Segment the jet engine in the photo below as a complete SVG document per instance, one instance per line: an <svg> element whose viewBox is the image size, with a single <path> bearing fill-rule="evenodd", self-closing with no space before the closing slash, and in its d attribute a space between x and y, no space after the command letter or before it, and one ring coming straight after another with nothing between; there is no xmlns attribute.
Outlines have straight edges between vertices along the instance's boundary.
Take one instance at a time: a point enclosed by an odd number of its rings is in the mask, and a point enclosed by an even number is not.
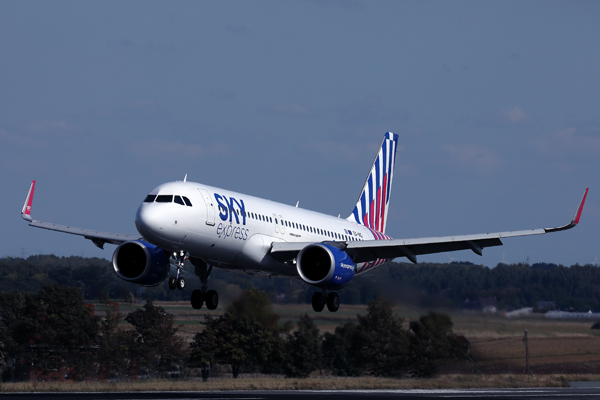
<svg viewBox="0 0 600 400"><path fill-rule="evenodd" d="M144 241L139 240L125 242L118 246L113 255L113 266L116 273L120 278L126 281L145 286L155 286L159 284L167 278L170 270L169 256L160 248Z"/></svg>
<svg viewBox="0 0 600 400"><path fill-rule="evenodd" d="M297 270L302 280L309 284L326 289L337 290L348 284L354 276L355 270L355 264L346 252L331 245L323 243L317 243L306 246L302 249L298 255L297 260Z"/></svg>

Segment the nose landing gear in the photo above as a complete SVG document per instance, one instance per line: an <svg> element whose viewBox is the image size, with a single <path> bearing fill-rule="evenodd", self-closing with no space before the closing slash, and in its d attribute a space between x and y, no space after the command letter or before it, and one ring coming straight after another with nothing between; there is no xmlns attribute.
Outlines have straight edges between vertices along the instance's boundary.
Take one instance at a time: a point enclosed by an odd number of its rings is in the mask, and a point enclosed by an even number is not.
<svg viewBox="0 0 600 400"><path fill-rule="evenodd" d="M201 309L204 303L209 310L213 310L217 308L219 299L218 294L215 290L208 290L207 280L212 270L212 266L209 266L207 263L200 259L194 258L189 259L195 268L195 274L201 279L201 290L193 290L191 297L191 304L194 309Z"/></svg>
<svg viewBox="0 0 600 400"><path fill-rule="evenodd" d="M317 292L313 294L312 301L312 307L315 312L321 312L324 308L326 304L328 309L331 312L336 312L339 308L340 302L338 293L332 292L328 293L324 289L323 292Z"/></svg>
<svg viewBox="0 0 600 400"><path fill-rule="evenodd" d="M168 283L170 289L173 290L178 289L183 290L185 286L185 282L184 278L180 274L181 270L183 267L184 263L189 257L189 253L182 250L181 249L179 253L175 252L172 254L171 259L175 261L177 269L176 273L176 277L170 277Z"/></svg>

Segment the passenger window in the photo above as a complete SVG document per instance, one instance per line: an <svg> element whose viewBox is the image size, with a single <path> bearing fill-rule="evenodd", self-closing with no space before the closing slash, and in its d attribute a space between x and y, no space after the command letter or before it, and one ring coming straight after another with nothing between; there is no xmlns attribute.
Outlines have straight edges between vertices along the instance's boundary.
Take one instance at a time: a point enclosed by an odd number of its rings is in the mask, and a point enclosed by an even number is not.
<svg viewBox="0 0 600 400"><path fill-rule="evenodd" d="M186 205L191 207L192 205L191 201L187 198L188 197L183 196L182 197Z"/></svg>
<svg viewBox="0 0 600 400"><path fill-rule="evenodd" d="M173 195L158 195L156 199L156 202L161 203L171 203L173 200Z"/></svg>
<svg viewBox="0 0 600 400"><path fill-rule="evenodd" d="M181 205L184 205L184 203L182 199L179 195L175 195L174 198L174 202Z"/></svg>
<svg viewBox="0 0 600 400"><path fill-rule="evenodd" d="M149 194L144 201L145 202L149 203L154 202L154 201L157 196L152 194Z"/></svg>

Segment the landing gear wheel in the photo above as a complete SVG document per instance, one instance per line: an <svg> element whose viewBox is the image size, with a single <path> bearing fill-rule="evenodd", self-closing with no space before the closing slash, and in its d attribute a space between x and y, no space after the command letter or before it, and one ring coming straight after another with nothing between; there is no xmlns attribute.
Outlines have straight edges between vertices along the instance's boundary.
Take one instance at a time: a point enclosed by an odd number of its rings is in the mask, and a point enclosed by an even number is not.
<svg viewBox="0 0 600 400"><path fill-rule="evenodd" d="M218 293L214 290L209 290L206 295L206 300L205 298L207 309L212 310L217 309L219 297L218 299Z"/></svg>
<svg viewBox="0 0 600 400"><path fill-rule="evenodd" d="M334 292L332 292L328 294L327 299L327 307L330 312L336 312L339 308L340 302L338 294Z"/></svg>
<svg viewBox="0 0 600 400"><path fill-rule="evenodd" d="M204 301L204 297L201 290L194 290L191 295L191 304L194 309L201 309Z"/></svg>
<svg viewBox="0 0 600 400"><path fill-rule="evenodd" d="M171 290L175 290L176 288L176 278L174 277L170 277L168 283L169 289Z"/></svg>
<svg viewBox="0 0 600 400"><path fill-rule="evenodd" d="M322 292L317 292L313 294L312 301L312 306L314 311L316 312L320 312L323 310L324 306L324 296Z"/></svg>
<svg viewBox="0 0 600 400"><path fill-rule="evenodd" d="M177 287L179 290L183 290L185 286L185 281L183 277L179 277L176 282Z"/></svg>

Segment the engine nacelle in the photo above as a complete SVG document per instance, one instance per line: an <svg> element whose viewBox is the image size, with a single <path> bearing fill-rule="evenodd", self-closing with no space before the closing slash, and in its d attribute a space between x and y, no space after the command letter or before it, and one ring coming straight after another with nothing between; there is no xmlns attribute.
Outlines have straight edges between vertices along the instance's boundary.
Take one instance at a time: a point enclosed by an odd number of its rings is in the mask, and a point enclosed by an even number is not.
<svg viewBox="0 0 600 400"><path fill-rule="evenodd" d="M129 282L146 286L155 286L159 284L167 278L170 270L169 256L160 248L144 241L137 240L125 242L118 246L113 255L113 266L116 273L121 279Z"/></svg>
<svg viewBox="0 0 600 400"><path fill-rule="evenodd" d="M339 289L348 284L354 276L355 272L355 264L346 252L335 247L324 243L316 243L307 246L300 251L297 258L297 270L301 278L307 283L321 288L334 290Z"/></svg>

